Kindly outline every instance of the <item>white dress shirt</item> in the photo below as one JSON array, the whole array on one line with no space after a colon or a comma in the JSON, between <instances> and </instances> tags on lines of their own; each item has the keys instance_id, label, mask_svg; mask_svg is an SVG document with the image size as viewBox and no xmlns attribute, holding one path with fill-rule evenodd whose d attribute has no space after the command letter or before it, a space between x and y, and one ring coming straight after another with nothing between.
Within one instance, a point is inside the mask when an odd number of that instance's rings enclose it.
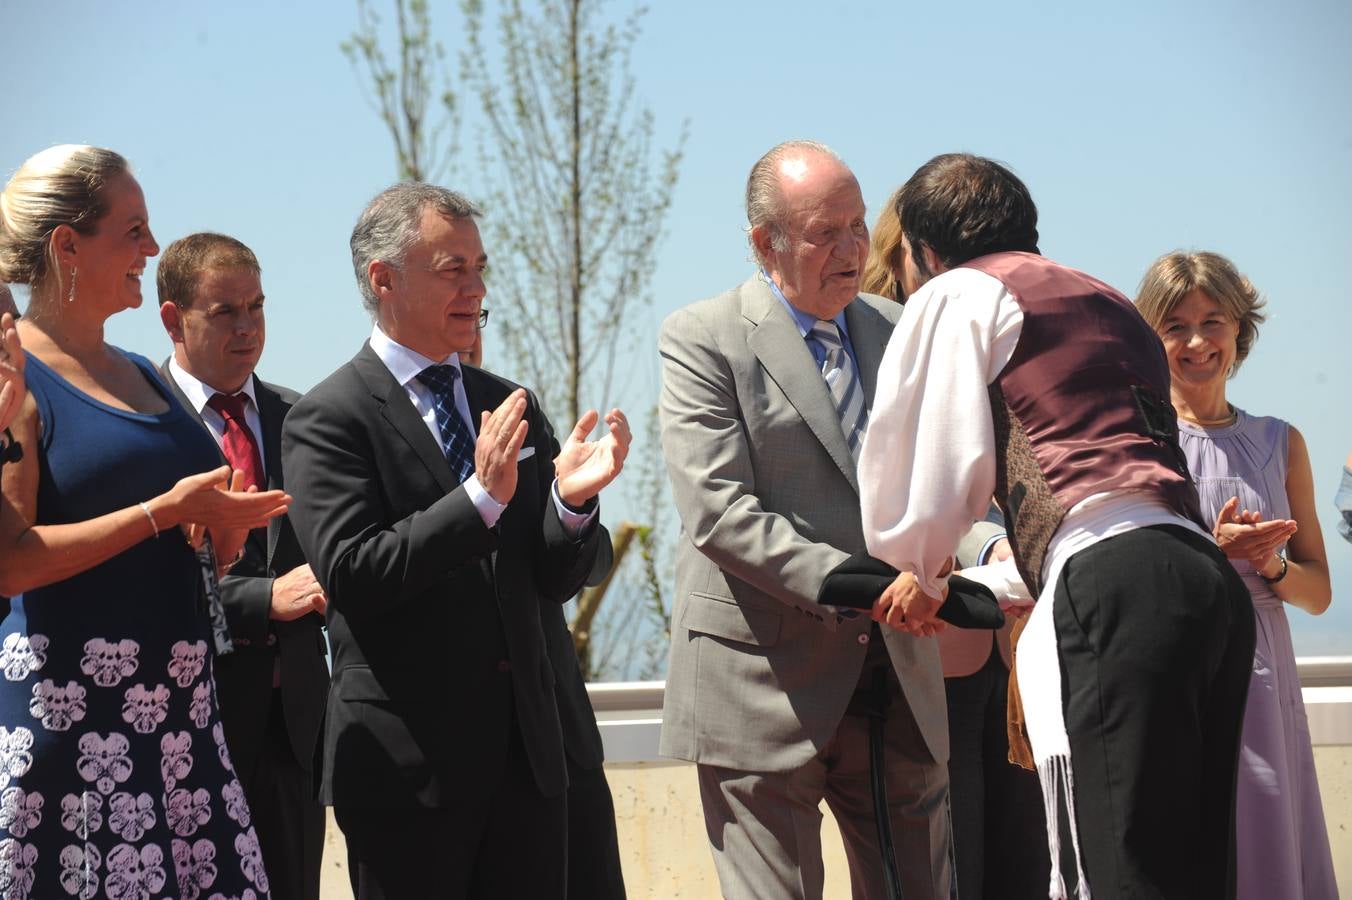
<instances>
[{"instance_id":1,"label":"white dress shirt","mask_svg":"<svg viewBox=\"0 0 1352 900\"><path fill-rule=\"evenodd\" d=\"M171 356L168 367L169 373L192 407L206 425L224 454L224 435L226 424L223 416L207 404L212 396L220 392L196 378L181 367L175 358ZM255 390L255 381L252 373L238 393L245 397L244 409L245 419L258 447L265 483L259 486L261 490L266 486L267 462L263 449L263 438L261 420Z\"/></svg>"},{"instance_id":2,"label":"white dress shirt","mask_svg":"<svg viewBox=\"0 0 1352 900\"><path fill-rule=\"evenodd\" d=\"M435 365L450 365L460 371L459 354L453 353L441 361L431 359L398 343L385 334L377 324L373 328L370 340L371 348L401 386L444 455L445 447L440 427L436 419L434 392L416 377L427 367ZM500 504L484 489L475 472L462 484L487 528L493 528L508 504ZM597 507L584 514L569 509L558 494L557 479L550 490L561 520L567 534L575 538L597 517ZM476 438L478 425L471 411L463 384L463 377L456 377L454 385L454 403L456 411L468 427L471 438ZM535 451L528 445L521 450L518 459L525 459Z\"/></svg>"},{"instance_id":3,"label":"white dress shirt","mask_svg":"<svg viewBox=\"0 0 1352 900\"><path fill-rule=\"evenodd\" d=\"M927 593L937 597L946 579L937 576L972 523L985 515L995 488L996 448L988 389L1009 362L1022 332L1023 314L1015 298L998 279L974 269L957 268L935 277L909 299L882 360L868 431L859 460L864 530L869 553L901 570L914 572ZM1066 558L1098 541L1136 528L1169 523L1206 533L1152 495L1122 490L1092 495L1070 509L1050 541L1042 572L1048 594Z\"/></svg>"}]
</instances>

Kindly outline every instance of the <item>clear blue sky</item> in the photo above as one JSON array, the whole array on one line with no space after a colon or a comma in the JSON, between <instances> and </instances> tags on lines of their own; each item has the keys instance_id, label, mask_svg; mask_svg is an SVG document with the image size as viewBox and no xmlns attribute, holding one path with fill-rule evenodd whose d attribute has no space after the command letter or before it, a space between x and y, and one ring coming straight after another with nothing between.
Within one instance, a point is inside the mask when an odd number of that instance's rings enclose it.
<instances>
[{"instance_id":1,"label":"clear blue sky","mask_svg":"<svg viewBox=\"0 0 1352 900\"><path fill-rule=\"evenodd\" d=\"M1000 158L1020 172L1040 205L1043 252L1133 293L1153 258L1176 247L1216 250L1231 256L1269 297L1270 320L1230 395L1247 410L1285 416L1304 430L1314 462L1318 505L1334 574L1335 605L1319 620L1290 611L1299 653L1352 653L1352 548L1333 533L1332 495L1352 438L1352 306L1346 294L1352 275L1352 7L1342 0L1291 3L1219 2L1054 3L722 2L654 3L634 58L639 88L668 144L688 116L692 135L653 286L652 334L667 311L740 282L749 272L740 199L746 171L760 153L783 138L812 137L833 145L858 173L873 216L893 188L934 153L962 149ZM270 379L306 389L352 355L370 328L356 295L347 248L349 230L364 202L396 176L389 139L367 106L338 44L355 26L355 5L343 0L213 3L6 0L0 19L0 91L4 95L0 167L6 177L31 153L56 142L110 145L133 160L161 244L196 229L224 230L250 243L263 263L270 336L260 372ZM110 340L159 359L169 348L150 303L113 319ZM434 3L438 33L451 53L458 51L456 3ZM634 358L642 407L656 389L655 351ZM463 175L457 186L473 197L476 186Z\"/></svg>"}]
</instances>

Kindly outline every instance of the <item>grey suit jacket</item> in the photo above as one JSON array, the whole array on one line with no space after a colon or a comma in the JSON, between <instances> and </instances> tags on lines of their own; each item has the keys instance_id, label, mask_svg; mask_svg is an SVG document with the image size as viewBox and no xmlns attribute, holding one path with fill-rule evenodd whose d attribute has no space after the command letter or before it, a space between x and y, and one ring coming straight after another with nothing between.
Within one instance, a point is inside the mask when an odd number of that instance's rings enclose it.
<instances>
[{"instance_id":1,"label":"grey suit jacket","mask_svg":"<svg viewBox=\"0 0 1352 900\"><path fill-rule=\"evenodd\" d=\"M814 601L825 574L853 553L865 551L855 468L824 380L791 315L757 275L729 292L677 311L664 322L659 343L664 372L660 406L663 448L683 531L677 549L677 580L661 742L663 755L749 771L789 771L809 761L833 736L861 673L872 621L865 616L846 620ZM884 630L886 645L908 702L935 762L947 762L948 748L944 689L936 642ZM878 367L901 306L880 298L862 294L844 312L867 401L872 404Z\"/></svg>"}]
</instances>

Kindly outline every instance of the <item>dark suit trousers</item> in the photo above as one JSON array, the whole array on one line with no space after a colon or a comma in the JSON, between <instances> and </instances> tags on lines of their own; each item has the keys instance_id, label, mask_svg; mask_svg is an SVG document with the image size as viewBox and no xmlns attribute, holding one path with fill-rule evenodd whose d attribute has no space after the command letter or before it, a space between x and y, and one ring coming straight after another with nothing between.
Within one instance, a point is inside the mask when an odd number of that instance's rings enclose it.
<instances>
[{"instance_id":1,"label":"dark suit trousers","mask_svg":"<svg viewBox=\"0 0 1352 900\"><path fill-rule=\"evenodd\" d=\"M568 759L569 786L567 795L568 837L568 900L624 900L626 895L620 861L613 798L602 768L586 769L576 765Z\"/></svg>"},{"instance_id":2,"label":"dark suit trousers","mask_svg":"<svg viewBox=\"0 0 1352 900\"><path fill-rule=\"evenodd\" d=\"M538 790L518 730L513 720L506 763L498 783L477 802L446 808L387 808L334 806L335 817L347 843L349 874L355 900L443 900L517 898L564 900L566 893L567 795L547 798ZM476 772L465 772L465 779L480 777ZM474 740L471 728L465 739Z\"/></svg>"},{"instance_id":3,"label":"dark suit trousers","mask_svg":"<svg viewBox=\"0 0 1352 900\"><path fill-rule=\"evenodd\" d=\"M982 668L969 676L945 678L950 737L949 782L958 895L965 900L988 898L1046 900L1050 868L1041 790L1036 773L1009 763L1006 717L1009 674L992 639L990 656Z\"/></svg>"},{"instance_id":4,"label":"dark suit trousers","mask_svg":"<svg viewBox=\"0 0 1352 900\"><path fill-rule=\"evenodd\" d=\"M266 736L252 771L241 776L261 850L273 900L318 900L323 846L326 823L324 809L316 798L313 760L306 760L303 767L297 760L286 728L280 692L273 690Z\"/></svg>"},{"instance_id":5,"label":"dark suit trousers","mask_svg":"<svg viewBox=\"0 0 1352 900\"><path fill-rule=\"evenodd\" d=\"M1070 557L1055 587L1053 613L1062 673L1063 703L1074 781L1075 816L1086 875L1095 900L1122 898L1217 900L1234 896L1235 789L1241 729L1255 643L1253 603L1241 579L1210 540L1176 525L1137 529L1099 542ZM1073 869L1066 880L1073 892Z\"/></svg>"}]
</instances>

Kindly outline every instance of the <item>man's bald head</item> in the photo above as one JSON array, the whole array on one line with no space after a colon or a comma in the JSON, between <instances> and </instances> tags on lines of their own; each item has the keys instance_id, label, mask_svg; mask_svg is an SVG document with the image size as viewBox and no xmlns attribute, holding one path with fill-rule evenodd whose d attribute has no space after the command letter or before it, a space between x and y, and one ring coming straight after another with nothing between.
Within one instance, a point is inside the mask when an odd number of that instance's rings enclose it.
<instances>
[{"instance_id":1,"label":"man's bald head","mask_svg":"<svg viewBox=\"0 0 1352 900\"><path fill-rule=\"evenodd\" d=\"M790 140L773 147L753 165L747 180L746 203L749 236L758 262L764 267L766 260L752 233L764 228L774 244L782 248L784 239L783 224L787 210L786 193L790 194L815 175L831 171L843 171L853 180L853 175L836 153L823 143L809 140Z\"/></svg>"},{"instance_id":2,"label":"man's bald head","mask_svg":"<svg viewBox=\"0 0 1352 900\"><path fill-rule=\"evenodd\" d=\"M815 142L795 141L777 146L758 161L748 180L748 213L751 243L758 262L786 300L795 308L825 321L837 315L858 295L862 268L867 255L868 233L861 190L853 173L832 150Z\"/></svg>"}]
</instances>

